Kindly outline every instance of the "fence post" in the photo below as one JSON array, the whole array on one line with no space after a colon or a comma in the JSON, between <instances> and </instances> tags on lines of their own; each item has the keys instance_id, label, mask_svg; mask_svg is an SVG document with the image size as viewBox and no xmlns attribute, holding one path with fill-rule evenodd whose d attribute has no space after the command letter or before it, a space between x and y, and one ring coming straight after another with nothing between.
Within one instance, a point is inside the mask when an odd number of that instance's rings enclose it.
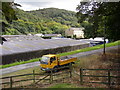
<instances>
[{"instance_id":1,"label":"fence post","mask_svg":"<svg viewBox=\"0 0 120 90\"><path fill-rule=\"evenodd\" d=\"M69 71L70 75L70 79L72 76L72 75L71 71Z\"/></svg>"},{"instance_id":2,"label":"fence post","mask_svg":"<svg viewBox=\"0 0 120 90\"><path fill-rule=\"evenodd\" d=\"M111 82L110 71L110 69L108 69L108 85L110 88Z\"/></svg>"},{"instance_id":3,"label":"fence post","mask_svg":"<svg viewBox=\"0 0 120 90\"><path fill-rule=\"evenodd\" d=\"M35 83L35 70L33 70L33 83Z\"/></svg>"},{"instance_id":4,"label":"fence post","mask_svg":"<svg viewBox=\"0 0 120 90\"><path fill-rule=\"evenodd\" d=\"M72 63L69 64L70 74L70 79L72 76Z\"/></svg>"},{"instance_id":5,"label":"fence post","mask_svg":"<svg viewBox=\"0 0 120 90\"><path fill-rule=\"evenodd\" d=\"M53 77L52 70L50 70L50 85L53 81Z\"/></svg>"},{"instance_id":6,"label":"fence post","mask_svg":"<svg viewBox=\"0 0 120 90\"><path fill-rule=\"evenodd\" d=\"M82 86L83 82L83 70L84 69L80 68L80 83Z\"/></svg>"},{"instance_id":7,"label":"fence post","mask_svg":"<svg viewBox=\"0 0 120 90\"><path fill-rule=\"evenodd\" d=\"M13 84L12 80L12 77L10 77L10 88L12 88L12 82Z\"/></svg>"}]
</instances>

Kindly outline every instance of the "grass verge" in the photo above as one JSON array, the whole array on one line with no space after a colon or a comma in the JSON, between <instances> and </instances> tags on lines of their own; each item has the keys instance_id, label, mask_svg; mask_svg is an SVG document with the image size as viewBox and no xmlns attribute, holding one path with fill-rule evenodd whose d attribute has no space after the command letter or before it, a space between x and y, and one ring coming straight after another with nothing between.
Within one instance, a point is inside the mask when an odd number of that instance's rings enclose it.
<instances>
[{"instance_id":1,"label":"grass verge","mask_svg":"<svg viewBox=\"0 0 120 90\"><path fill-rule=\"evenodd\" d=\"M33 59L26 61L15 62L10 64L2 65L1 64L0 69L3 68L5 68L18 65L28 63L34 62L39 60L40 59L42 58L36 58L34 59Z\"/></svg>"},{"instance_id":2,"label":"grass verge","mask_svg":"<svg viewBox=\"0 0 120 90\"><path fill-rule=\"evenodd\" d=\"M60 84L55 84L55 85L48 87L51 88L81 88L79 87L78 87L75 85L68 83L58 83Z\"/></svg>"},{"instance_id":3,"label":"grass verge","mask_svg":"<svg viewBox=\"0 0 120 90\"><path fill-rule=\"evenodd\" d=\"M98 46L84 48L82 49L77 50L69 52L62 53L58 54L61 56L65 56L74 54L78 53L83 52L94 50L100 49L104 47L104 45L96 45ZM42 58L34 58L36 59L32 59L27 61L23 61L12 63L13 64L0 65L0 69L3 68L5 68L17 65L28 63L37 61ZM106 44L106 47L117 46L115 45L120 45L120 40L118 41Z\"/></svg>"},{"instance_id":4,"label":"grass verge","mask_svg":"<svg viewBox=\"0 0 120 90\"><path fill-rule=\"evenodd\" d=\"M74 84L70 83L60 83L53 85L47 88L51 89L49 90L61 88L65 90L67 89L70 90L81 90L79 89L83 90L81 89L85 90L87 89L87 90L91 89L89 90L105 90L105 88L96 88L84 86L78 86Z\"/></svg>"},{"instance_id":5,"label":"grass verge","mask_svg":"<svg viewBox=\"0 0 120 90\"><path fill-rule=\"evenodd\" d=\"M102 45L92 46L94 47L89 47L77 50L69 52L61 53L60 56L63 56L70 55L82 52L90 51L100 49L104 47L103 43ZM107 47L115 46L120 45L120 40L115 42L109 43L107 43L106 46Z\"/></svg>"}]
</instances>

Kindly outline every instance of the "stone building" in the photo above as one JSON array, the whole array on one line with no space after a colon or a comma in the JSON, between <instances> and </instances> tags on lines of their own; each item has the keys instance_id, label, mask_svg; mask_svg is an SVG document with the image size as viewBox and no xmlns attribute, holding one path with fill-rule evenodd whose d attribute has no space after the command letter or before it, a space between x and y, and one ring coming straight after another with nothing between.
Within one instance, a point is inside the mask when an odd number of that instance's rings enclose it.
<instances>
[{"instance_id":1,"label":"stone building","mask_svg":"<svg viewBox=\"0 0 120 90\"><path fill-rule=\"evenodd\" d=\"M70 28L65 31L65 35L68 36L74 37L75 36L77 38L84 38L84 30L83 32L84 28L83 27L79 28L74 28L72 27Z\"/></svg>"}]
</instances>

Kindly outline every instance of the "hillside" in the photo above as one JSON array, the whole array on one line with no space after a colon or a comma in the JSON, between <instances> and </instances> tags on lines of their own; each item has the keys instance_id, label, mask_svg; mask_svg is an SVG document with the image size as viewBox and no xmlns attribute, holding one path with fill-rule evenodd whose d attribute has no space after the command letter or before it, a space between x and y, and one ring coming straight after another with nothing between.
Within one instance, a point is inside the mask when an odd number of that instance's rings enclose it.
<instances>
[{"instance_id":1,"label":"hillside","mask_svg":"<svg viewBox=\"0 0 120 90\"><path fill-rule=\"evenodd\" d=\"M61 33L60 34L64 35L64 31L70 27L73 26L71 27L75 26L73 27L77 27L80 25L77 22L77 18L75 16L75 12L65 10L61 9L53 8L45 8L47 9L42 9L31 11L26 11L28 12L18 9L14 10L16 11L16 15L18 19L19 20L12 20L14 21L10 24L6 23L8 24L8 27L4 29L2 34L9 35L27 34L29 33L33 34L38 33L49 34L53 33L57 34ZM6 22L4 19L3 22Z\"/></svg>"},{"instance_id":2,"label":"hillside","mask_svg":"<svg viewBox=\"0 0 120 90\"><path fill-rule=\"evenodd\" d=\"M73 27L78 26L77 19L75 15L76 15L76 13L72 11L68 11L63 9L51 8L44 8L46 9L41 9L33 11L28 11L28 13L32 13L32 14L37 16L45 20L52 20L59 23L72 26L75 26Z\"/></svg>"}]
</instances>

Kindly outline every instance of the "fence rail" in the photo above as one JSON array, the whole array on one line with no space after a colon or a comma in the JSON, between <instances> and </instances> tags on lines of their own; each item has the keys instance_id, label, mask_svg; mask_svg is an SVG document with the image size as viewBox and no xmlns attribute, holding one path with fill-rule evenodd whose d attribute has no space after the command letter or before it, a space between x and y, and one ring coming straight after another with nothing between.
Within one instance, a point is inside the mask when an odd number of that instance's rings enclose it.
<instances>
[{"instance_id":1,"label":"fence rail","mask_svg":"<svg viewBox=\"0 0 120 90\"><path fill-rule=\"evenodd\" d=\"M110 87L112 84L111 83L111 79L114 78L120 78L120 76L113 76L111 75L111 71L120 71L120 69L86 69L80 68L80 82L81 84L86 83L93 83L106 84ZM107 82L91 82L93 81L89 82L85 82L83 79L83 77L104 77L102 78L107 77ZM87 75L83 74L85 70L86 71L87 70L94 71L102 71L102 70L107 72L107 73L106 77L105 75ZM120 85L120 83L115 83L113 84Z\"/></svg>"},{"instance_id":2,"label":"fence rail","mask_svg":"<svg viewBox=\"0 0 120 90\"><path fill-rule=\"evenodd\" d=\"M44 81L48 80L50 84L54 82L52 81L59 81L60 79L60 82L63 78L63 80L69 77L70 79L72 76L72 71L78 76L79 76L80 79L79 80L80 84L87 83L92 83L105 84L109 86L109 88L112 84L112 78L116 78L116 79L120 78L120 76L115 76L111 75L111 72L114 71L120 71L120 69L88 69L80 68L79 73L78 75L78 72L74 72L76 71L72 69L71 65L69 66L67 66L56 69L50 71L49 73L35 73L34 69L33 72L33 73L26 74L20 75L11 76L7 77L0 78L1 79L10 79L5 82L1 83L0 84L4 85L5 84L9 84L10 88L13 88L13 84L16 82L32 81L33 81L33 84L36 84L44 80L46 80ZM86 82L83 77L94 77L107 78L107 82L97 81L90 81ZM98 72L103 70L104 71L108 73L105 75L100 75L102 74L98 75L88 75L87 73L87 75L83 73L87 70L92 71L98 71ZM26 78L23 80L23 78L22 79L22 80L16 80L13 78L22 77L24 77L22 76L32 76L32 78ZM66 70L62 70L62 72L54 72L54 70L56 71L57 70L63 69L66 68L70 68ZM120 83L115 83L113 84L120 85ZM35 76L40 76L40 78L39 78ZM64 77L62 77L62 75L63 73Z\"/></svg>"},{"instance_id":3,"label":"fence rail","mask_svg":"<svg viewBox=\"0 0 120 90\"><path fill-rule=\"evenodd\" d=\"M104 70L109 71L107 70L114 71L120 71L120 69L90 69L80 68L83 70L102 70L106 71Z\"/></svg>"},{"instance_id":4,"label":"fence rail","mask_svg":"<svg viewBox=\"0 0 120 90\"><path fill-rule=\"evenodd\" d=\"M12 88L13 87L13 83L17 82L30 81L33 80L33 82L35 82L35 80L40 80L40 79L36 79L34 78L35 75L44 75L44 74L33 73L33 74L23 74L23 75L16 75L17 76L3 77L3 78L0 78L0 79L7 79L8 78L9 79L9 82L8 81L3 83L0 83L1 84L3 85L3 84L10 84L10 88ZM17 81L13 81L13 78L15 78L15 77L21 77L21 76L29 76L29 75L33 75L33 78L32 79L17 80ZM46 74L45 75L46 75ZM45 80L45 79L44 80Z\"/></svg>"},{"instance_id":5,"label":"fence rail","mask_svg":"<svg viewBox=\"0 0 120 90\"><path fill-rule=\"evenodd\" d=\"M51 83L54 81L57 81L53 79L55 78L52 77L56 76L66 73L68 74L69 73L71 78L72 74L71 76L72 73L71 72L73 71L69 70L61 72L57 73L53 71L56 70L58 70L66 68L69 68L70 69L71 66L65 66L63 67L51 70L49 73L35 73L34 69L33 72L33 73L18 75L11 76L7 77L4 77L0 78L0 79L4 80L5 79L10 79L6 81L8 82L6 82L0 83L0 84L4 85L5 84L10 84L10 88L13 88L13 84L16 82L30 81L33 81L34 84L36 84L41 81L44 80L49 80L50 84ZM23 77L24 76L31 76L33 77L29 79L19 80L13 81L14 79L13 78L19 77ZM37 74L39 76L44 76L40 79L36 78ZM67 77L69 77L68 75ZM54 72L54 73L53 74L53 72ZM48 79L48 77L49 77L49 78ZM65 77L64 76L64 78L65 78Z\"/></svg>"}]
</instances>

